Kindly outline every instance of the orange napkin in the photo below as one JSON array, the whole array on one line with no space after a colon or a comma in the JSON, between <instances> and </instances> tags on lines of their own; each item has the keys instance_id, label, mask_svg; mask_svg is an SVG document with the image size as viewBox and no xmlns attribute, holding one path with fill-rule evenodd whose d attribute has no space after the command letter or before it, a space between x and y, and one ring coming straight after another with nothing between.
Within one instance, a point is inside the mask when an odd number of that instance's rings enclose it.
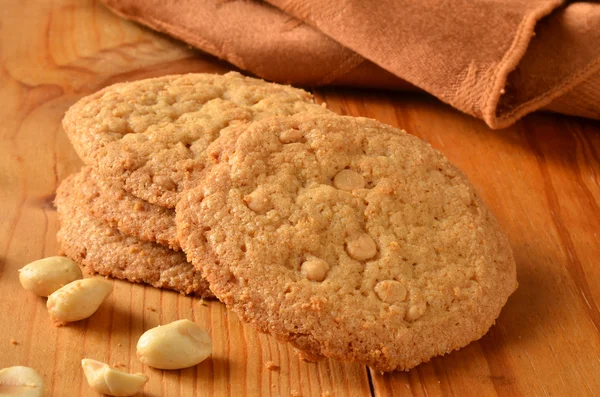
<instances>
[{"instance_id":1,"label":"orange napkin","mask_svg":"<svg viewBox=\"0 0 600 397\"><path fill-rule=\"evenodd\" d=\"M584 117L600 119L600 4L593 2L568 2L561 0L272 0L267 2L244 0L101 0L112 10L122 16L173 36L267 80L307 86L344 85L396 89L419 88L462 111L484 120L492 128L506 127L528 113L540 109Z\"/></svg>"}]
</instances>

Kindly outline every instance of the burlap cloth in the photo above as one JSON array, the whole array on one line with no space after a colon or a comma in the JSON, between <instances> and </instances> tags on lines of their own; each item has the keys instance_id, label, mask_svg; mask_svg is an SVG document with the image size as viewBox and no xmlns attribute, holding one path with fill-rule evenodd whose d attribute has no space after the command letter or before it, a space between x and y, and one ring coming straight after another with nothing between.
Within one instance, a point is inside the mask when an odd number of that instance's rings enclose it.
<instances>
[{"instance_id":1,"label":"burlap cloth","mask_svg":"<svg viewBox=\"0 0 600 397\"><path fill-rule=\"evenodd\" d=\"M243 0L101 0L112 10L120 15L180 39L204 51L265 79L304 86L343 85L394 89L419 88L462 111L484 120L492 128L506 127L530 112L541 109L572 115L600 119L600 4L595 2L570 2L558 0L271 0L267 2Z\"/></svg>"}]
</instances>

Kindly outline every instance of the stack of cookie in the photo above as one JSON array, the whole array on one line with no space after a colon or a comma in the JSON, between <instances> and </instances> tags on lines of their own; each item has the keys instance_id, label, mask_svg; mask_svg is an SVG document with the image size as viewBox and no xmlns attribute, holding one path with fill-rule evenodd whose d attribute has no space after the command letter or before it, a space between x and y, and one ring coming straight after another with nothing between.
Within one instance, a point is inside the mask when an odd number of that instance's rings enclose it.
<instances>
[{"instance_id":1,"label":"stack of cookie","mask_svg":"<svg viewBox=\"0 0 600 397\"><path fill-rule=\"evenodd\" d=\"M223 76L197 74L165 77L112 86L76 103L65 116L64 127L75 148L88 167L63 182L56 198L61 224L58 238L65 253L98 273L203 296L214 295L255 328L288 341L308 355L358 361L382 371L408 369L436 355L447 353L483 336L516 286L515 264L506 238L462 172L427 144L406 133L372 120L338 116L313 103L311 95L303 91L230 73Z\"/></svg>"},{"instance_id":2,"label":"stack of cookie","mask_svg":"<svg viewBox=\"0 0 600 397\"><path fill-rule=\"evenodd\" d=\"M174 290L207 298L213 296L200 271L189 263L180 249L176 231L174 206L181 192L197 183L200 173L206 165L205 149L226 127L270 116L287 115L302 112L325 113L325 109L315 104L311 95L302 90L243 77L235 72L224 76L201 74L171 76L111 86L79 101L66 114L63 125L78 154L87 165L81 172L66 179L57 191L56 203L61 224L58 237L62 249L66 255L86 266L91 272Z\"/></svg>"}]
</instances>

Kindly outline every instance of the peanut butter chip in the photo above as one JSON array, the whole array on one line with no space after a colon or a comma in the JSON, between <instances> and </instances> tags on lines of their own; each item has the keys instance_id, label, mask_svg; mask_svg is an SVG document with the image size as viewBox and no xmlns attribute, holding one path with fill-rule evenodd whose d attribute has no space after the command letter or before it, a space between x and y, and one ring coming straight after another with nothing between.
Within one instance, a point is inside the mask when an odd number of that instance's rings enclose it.
<instances>
[{"instance_id":1,"label":"peanut butter chip","mask_svg":"<svg viewBox=\"0 0 600 397\"><path fill-rule=\"evenodd\" d=\"M297 141L303 137L303 132L299 130L295 129L291 129L281 132L281 133L279 138L282 143L289 143Z\"/></svg>"},{"instance_id":2,"label":"peanut butter chip","mask_svg":"<svg viewBox=\"0 0 600 397\"><path fill-rule=\"evenodd\" d=\"M420 302L414 304L410 306L406 314L405 319L408 321L414 321L421 317L425 312L426 308L426 303L424 302Z\"/></svg>"},{"instance_id":3,"label":"peanut butter chip","mask_svg":"<svg viewBox=\"0 0 600 397\"><path fill-rule=\"evenodd\" d=\"M363 234L360 235L349 240L346 248L349 255L353 258L360 261L366 260L371 258L375 256L377 252L377 246L374 240L367 234Z\"/></svg>"},{"instance_id":4,"label":"peanut butter chip","mask_svg":"<svg viewBox=\"0 0 600 397\"><path fill-rule=\"evenodd\" d=\"M338 189L347 191L364 188L365 184L364 177L360 174L352 170L344 169L337 174L334 178L333 182L334 186Z\"/></svg>"},{"instance_id":5,"label":"peanut butter chip","mask_svg":"<svg viewBox=\"0 0 600 397\"><path fill-rule=\"evenodd\" d=\"M328 262L318 258L312 257L302 263L301 268L301 273L305 275L308 280L321 282L326 278L329 268Z\"/></svg>"},{"instance_id":6,"label":"peanut butter chip","mask_svg":"<svg viewBox=\"0 0 600 397\"><path fill-rule=\"evenodd\" d=\"M384 280L376 284L374 290L378 297L383 301L387 303L396 303L401 302L405 300L407 295L407 291L405 287L399 282L395 280Z\"/></svg>"},{"instance_id":7,"label":"peanut butter chip","mask_svg":"<svg viewBox=\"0 0 600 397\"><path fill-rule=\"evenodd\" d=\"M269 198L265 192L261 189L257 189L249 195L244 199L251 210L257 213L262 214L266 212L271 209L271 204Z\"/></svg>"}]
</instances>

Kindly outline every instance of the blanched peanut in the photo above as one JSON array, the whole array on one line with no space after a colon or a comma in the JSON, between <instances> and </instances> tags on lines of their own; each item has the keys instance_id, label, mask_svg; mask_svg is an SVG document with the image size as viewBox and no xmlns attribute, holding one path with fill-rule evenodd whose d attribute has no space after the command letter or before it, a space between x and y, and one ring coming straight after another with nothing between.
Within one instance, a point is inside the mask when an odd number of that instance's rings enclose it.
<instances>
[{"instance_id":1,"label":"blanched peanut","mask_svg":"<svg viewBox=\"0 0 600 397\"><path fill-rule=\"evenodd\" d=\"M77 321L87 318L93 314L107 297L111 294L113 287L112 283L100 278L88 278L71 282L53 293L48 297L47 306L50 315L56 322L60 324Z\"/></svg>"},{"instance_id":2,"label":"blanched peanut","mask_svg":"<svg viewBox=\"0 0 600 397\"><path fill-rule=\"evenodd\" d=\"M0 396L7 397L42 397L44 394L44 383L40 375L32 368L21 366L14 366L0 370Z\"/></svg>"},{"instance_id":3,"label":"blanched peanut","mask_svg":"<svg viewBox=\"0 0 600 397\"><path fill-rule=\"evenodd\" d=\"M145 332L140 338L137 345L137 355L141 362L152 367L160 369L181 369L196 365L206 359L212 352L212 342L210 337L207 332L191 321L185 319L172 322L166 325L155 327Z\"/></svg>"},{"instance_id":4,"label":"blanched peanut","mask_svg":"<svg viewBox=\"0 0 600 397\"><path fill-rule=\"evenodd\" d=\"M84 278L78 264L66 257L59 256L55 256L38 260L30 263L19 270L19 279L21 284L25 289L33 292L37 295L46 297L65 285L73 281Z\"/></svg>"},{"instance_id":5,"label":"blanched peanut","mask_svg":"<svg viewBox=\"0 0 600 397\"><path fill-rule=\"evenodd\" d=\"M99 392L110 396L121 397L131 396L139 392L148 380L147 376L141 373L133 374L126 373L112 369L109 365L96 360L88 359L83 359L81 363L87 380L90 386L95 390Z\"/></svg>"}]
</instances>

